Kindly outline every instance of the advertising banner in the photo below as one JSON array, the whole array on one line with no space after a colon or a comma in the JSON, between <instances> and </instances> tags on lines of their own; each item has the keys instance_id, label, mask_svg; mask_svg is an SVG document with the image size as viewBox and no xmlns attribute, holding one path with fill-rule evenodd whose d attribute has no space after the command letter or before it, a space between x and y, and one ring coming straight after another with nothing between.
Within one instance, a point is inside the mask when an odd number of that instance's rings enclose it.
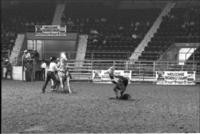
<instances>
[{"instance_id":1,"label":"advertising banner","mask_svg":"<svg viewBox=\"0 0 200 134\"><path fill-rule=\"evenodd\" d=\"M66 26L54 25L36 25L35 28L35 36L66 36Z\"/></svg>"},{"instance_id":2,"label":"advertising banner","mask_svg":"<svg viewBox=\"0 0 200 134\"><path fill-rule=\"evenodd\" d=\"M156 84L159 85L195 85L195 71L157 71L156 74L156 80L157 78Z\"/></svg>"},{"instance_id":3,"label":"advertising banner","mask_svg":"<svg viewBox=\"0 0 200 134\"><path fill-rule=\"evenodd\" d=\"M92 78L93 82L98 83L111 83L111 80L107 71L108 70L93 70L92 73ZM123 76L129 79L129 83L130 82L131 76L131 71L127 70L129 71L121 70L115 70L115 73L113 74Z\"/></svg>"}]
</instances>

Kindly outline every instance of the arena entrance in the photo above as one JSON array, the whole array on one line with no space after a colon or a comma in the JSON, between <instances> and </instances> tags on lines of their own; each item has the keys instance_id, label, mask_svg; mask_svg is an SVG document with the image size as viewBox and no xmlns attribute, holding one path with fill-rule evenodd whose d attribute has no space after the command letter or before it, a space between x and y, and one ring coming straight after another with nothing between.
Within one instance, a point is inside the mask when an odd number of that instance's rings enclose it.
<instances>
[{"instance_id":1,"label":"arena entrance","mask_svg":"<svg viewBox=\"0 0 200 134\"><path fill-rule=\"evenodd\" d=\"M73 60L76 58L77 44L78 34L76 33L66 33L66 35L59 36L40 34L42 35L37 35L37 33L26 33L25 40L25 41L22 48L23 51L27 49L28 51L36 50L38 54L39 52L39 60L32 60L31 64L33 71L30 73L35 75L31 75L31 81L38 80L37 78L36 80L36 72L39 72L40 70L41 60L46 60L50 58L52 56L59 57L60 52L66 52L69 59ZM24 52L22 52L20 57L22 57L22 78L19 79L25 80L25 70L24 68L26 64L25 64L23 56Z\"/></svg>"},{"instance_id":2,"label":"arena entrance","mask_svg":"<svg viewBox=\"0 0 200 134\"><path fill-rule=\"evenodd\" d=\"M64 51L64 52L68 53L68 58L71 59L75 59L77 47L77 42L78 34L76 33L69 33L65 36L36 36L35 33L27 33L26 36L27 37L26 42L27 40L26 48L29 50L37 50L40 56L40 59L47 59L51 56L55 56L58 57L59 53Z\"/></svg>"}]
</instances>

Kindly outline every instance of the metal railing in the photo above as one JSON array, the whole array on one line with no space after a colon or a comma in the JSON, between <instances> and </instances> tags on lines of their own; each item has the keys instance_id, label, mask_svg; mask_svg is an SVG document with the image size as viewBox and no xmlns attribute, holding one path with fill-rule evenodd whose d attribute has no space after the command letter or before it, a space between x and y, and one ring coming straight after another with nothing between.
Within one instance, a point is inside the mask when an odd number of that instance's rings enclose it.
<instances>
[{"instance_id":1,"label":"metal railing","mask_svg":"<svg viewBox=\"0 0 200 134\"><path fill-rule=\"evenodd\" d=\"M90 74L89 72L93 70L107 70L109 67L114 66L115 66L116 70L131 70L132 72L132 77L137 80L144 81L154 81L156 77L156 71L195 71L196 73L196 77L200 82L200 63L194 62L188 62L188 63L184 65L180 65L176 62L178 61L139 61L132 63L131 61L121 60L87 60L81 61L69 60L71 68L72 66L71 70L73 73L78 72L77 74L81 75L82 74L84 75L89 73ZM78 63L79 62L83 62L82 66L76 67L76 63Z\"/></svg>"},{"instance_id":2,"label":"metal railing","mask_svg":"<svg viewBox=\"0 0 200 134\"><path fill-rule=\"evenodd\" d=\"M128 60L87 60L81 61L73 60L69 60L68 63L69 68L70 66L70 71L72 74L74 80L91 80L92 69L93 70L107 70L110 66L115 66L116 70L131 70L132 72L132 78L136 80L145 81L155 81L156 71L195 71L196 73L196 78L199 83L200 81L200 62L188 62L188 63L184 65L180 65L175 61L140 61L132 62ZM81 66L77 66L77 62L78 63L81 62Z\"/></svg>"}]
</instances>

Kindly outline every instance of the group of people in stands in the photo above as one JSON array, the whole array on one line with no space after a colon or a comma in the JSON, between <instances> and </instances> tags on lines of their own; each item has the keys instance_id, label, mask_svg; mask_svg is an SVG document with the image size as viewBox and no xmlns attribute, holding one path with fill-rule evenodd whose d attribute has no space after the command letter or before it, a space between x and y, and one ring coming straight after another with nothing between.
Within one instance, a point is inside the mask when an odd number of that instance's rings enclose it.
<instances>
[{"instance_id":1,"label":"group of people in stands","mask_svg":"<svg viewBox=\"0 0 200 134\"><path fill-rule=\"evenodd\" d=\"M85 33L89 35L88 39L87 52L92 52L97 51L95 52L106 51L115 51L119 50L124 53L117 54L117 55L121 55L121 59L127 59L128 56L130 51L133 51L138 44L143 38L150 27L156 18L156 17L160 11L161 10L154 10L156 9L142 11L138 10L133 10L131 14L129 11L113 11L113 13L107 12L106 15L91 15L91 17L89 11L88 13L87 11L88 15L84 14L84 10L82 16L81 13L76 13L80 15L76 15L72 10L72 14L68 13L68 9L71 7L68 7L64 13L62 19L64 25L66 24L68 28L68 31L78 28L78 30L77 31L81 33ZM99 57L103 57L106 59L112 59L115 57L117 58L116 53L112 53L109 55L101 53L103 54ZM99 55L94 53L92 57L91 54L86 54L86 59L98 59ZM143 14L150 14L146 17L142 16L142 13ZM137 14L137 13L141 14L141 16Z\"/></svg>"},{"instance_id":2,"label":"group of people in stands","mask_svg":"<svg viewBox=\"0 0 200 134\"><path fill-rule=\"evenodd\" d=\"M145 50L139 58L139 60L148 60L153 61L158 60L163 53L173 44L177 42L182 43L189 43L193 42L194 43L198 43L200 39L200 35L199 31L200 27L199 22L200 9L198 8L173 8L169 14L163 18L162 22L157 32L151 40Z\"/></svg>"},{"instance_id":3,"label":"group of people in stands","mask_svg":"<svg viewBox=\"0 0 200 134\"><path fill-rule=\"evenodd\" d=\"M172 10L165 18L164 16L163 22L164 20L162 29L163 28L162 32L164 32L168 34L173 34L173 32L175 36L198 36L199 34L198 27L199 29L199 17L200 13L199 9L193 8L190 9L172 9Z\"/></svg>"}]
</instances>

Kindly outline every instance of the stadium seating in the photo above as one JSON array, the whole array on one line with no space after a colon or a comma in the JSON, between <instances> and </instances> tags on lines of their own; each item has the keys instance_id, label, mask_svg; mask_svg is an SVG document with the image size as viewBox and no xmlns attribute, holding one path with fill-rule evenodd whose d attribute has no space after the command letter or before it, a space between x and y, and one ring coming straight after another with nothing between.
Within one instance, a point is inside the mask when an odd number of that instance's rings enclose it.
<instances>
[{"instance_id":1,"label":"stadium seating","mask_svg":"<svg viewBox=\"0 0 200 134\"><path fill-rule=\"evenodd\" d=\"M34 3L26 2L28 3L23 3L15 5L16 4L8 6L10 7L4 8L2 10L2 17L1 34L1 38L2 50L6 51L7 50L13 51L12 50L13 46L18 33L33 32L34 32L35 28L35 25L46 24L51 24L52 19L54 14L55 4L51 3L45 3L39 2L41 3L36 2ZM8 55L3 55L1 56L5 57Z\"/></svg>"},{"instance_id":2,"label":"stadium seating","mask_svg":"<svg viewBox=\"0 0 200 134\"><path fill-rule=\"evenodd\" d=\"M78 31L81 33L89 35L88 42L87 46L86 59L112 60L117 60L128 59L131 53L136 47L143 38L145 34L151 26L160 12L160 9L143 9L121 10L112 10L114 9L98 6L99 7L91 6L82 6L76 5L70 6L68 5L63 16L63 24L66 24L68 27L68 31Z\"/></svg>"},{"instance_id":3,"label":"stadium seating","mask_svg":"<svg viewBox=\"0 0 200 134\"><path fill-rule=\"evenodd\" d=\"M143 9L126 9L116 10L116 9L95 3L76 3L66 4L66 9L63 14L62 20L62 24L67 24L67 32L77 32L89 35L86 54L86 59L113 60L121 60L128 59L130 55L141 41L146 33L162 10L157 8ZM139 59L142 60L157 60L170 45L175 42L200 42L199 27L199 9L195 8L186 9L184 8L174 8L168 16L164 18L162 24L153 38L144 51ZM56 4L54 3L36 3L25 3L11 6L2 10L1 39L3 53L8 50L12 51L13 46L18 33L33 32L35 25L46 24L51 24L53 17ZM4 57L6 57L6 52Z\"/></svg>"},{"instance_id":4,"label":"stadium seating","mask_svg":"<svg viewBox=\"0 0 200 134\"><path fill-rule=\"evenodd\" d=\"M158 60L161 55L170 47L170 45L176 42L181 43L196 43L200 42L200 35L199 31L200 27L199 22L199 17L200 13L198 8L192 8L188 9L184 8L174 8L168 16L163 18L163 22L162 22L160 27L155 35L143 52L141 56L140 55L139 60Z\"/></svg>"}]
</instances>

